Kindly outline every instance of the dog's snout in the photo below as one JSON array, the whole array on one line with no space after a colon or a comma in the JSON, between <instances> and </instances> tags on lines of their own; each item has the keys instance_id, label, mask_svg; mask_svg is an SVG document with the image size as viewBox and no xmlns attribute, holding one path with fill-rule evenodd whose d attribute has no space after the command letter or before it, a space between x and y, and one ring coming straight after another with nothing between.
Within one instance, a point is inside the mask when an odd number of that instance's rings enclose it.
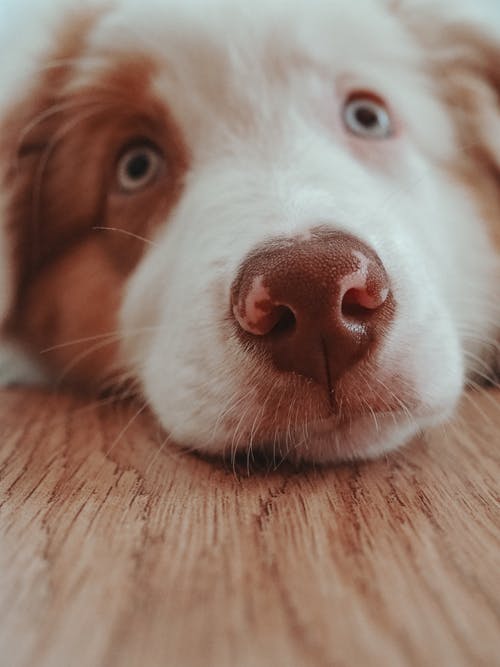
<instances>
[{"instance_id":1,"label":"dog's snout","mask_svg":"<svg viewBox=\"0 0 500 667\"><path fill-rule=\"evenodd\" d=\"M271 242L251 253L243 264L232 289L232 310L240 332L246 341L268 352L279 370L299 374L332 388L334 382L361 359L373 352L382 339L394 313L394 302L387 273L376 252L354 236L321 228L314 231L308 236Z\"/></svg>"}]
</instances>

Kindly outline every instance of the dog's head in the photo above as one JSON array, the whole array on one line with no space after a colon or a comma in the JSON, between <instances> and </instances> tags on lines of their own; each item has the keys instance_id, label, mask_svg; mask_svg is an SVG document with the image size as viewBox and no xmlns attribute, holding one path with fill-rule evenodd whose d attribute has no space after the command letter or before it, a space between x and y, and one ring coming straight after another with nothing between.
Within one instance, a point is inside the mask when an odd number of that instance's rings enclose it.
<instances>
[{"instance_id":1,"label":"dog's head","mask_svg":"<svg viewBox=\"0 0 500 667\"><path fill-rule=\"evenodd\" d=\"M423 13L378 0L238 2L219 0L166 1L120 0L111 3L87 2L69 11L70 2L39 2L32 35L19 32L10 63L2 63L0 155L3 184L0 197L10 271L2 280L11 297L6 327L35 353L41 351L52 374L94 388L132 377L176 442L215 452L259 447L319 461L376 455L403 443L420 430L446 418L454 408L468 373L487 374L499 325L497 256L493 244L500 225L499 52L482 32L459 26L420 31Z\"/></svg>"}]
</instances>

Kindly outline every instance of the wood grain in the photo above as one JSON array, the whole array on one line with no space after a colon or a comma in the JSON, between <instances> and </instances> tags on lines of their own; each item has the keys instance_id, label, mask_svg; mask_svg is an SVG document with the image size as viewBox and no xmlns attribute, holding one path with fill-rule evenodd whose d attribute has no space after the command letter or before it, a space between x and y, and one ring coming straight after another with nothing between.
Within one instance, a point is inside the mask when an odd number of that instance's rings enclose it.
<instances>
[{"instance_id":1,"label":"wood grain","mask_svg":"<svg viewBox=\"0 0 500 667\"><path fill-rule=\"evenodd\" d=\"M468 396L454 425L378 463L327 469L256 471L250 476L161 445L162 437L149 418L132 406L91 406L71 397L14 391L0 393L0 658L1 667L224 667L381 666L422 665L451 667L500 665L500 393Z\"/></svg>"}]
</instances>

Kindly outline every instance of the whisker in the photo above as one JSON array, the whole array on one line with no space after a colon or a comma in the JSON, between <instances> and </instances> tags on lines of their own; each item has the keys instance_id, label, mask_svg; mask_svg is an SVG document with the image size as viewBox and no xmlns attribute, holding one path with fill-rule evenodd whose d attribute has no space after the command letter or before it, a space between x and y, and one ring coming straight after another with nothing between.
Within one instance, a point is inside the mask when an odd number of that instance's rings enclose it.
<instances>
[{"instance_id":1,"label":"whisker","mask_svg":"<svg viewBox=\"0 0 500 667\"><path fill-rule=\"evenodd\" d=\"M220 424L225 417L234 412L237 407L242 403L244 403L253 392L253 388L235 400L231 397L225 405L219 414L215 423L210 440L210 442L214 442L216 433L218 429Z\"/></svg>"},{"instance_id":2,"label":"whisker","mask_svg":"<svg viewBox=\"0 0 500 667\"><path fill-rule=\"evenodd\" d=\"M74 340L69 342L58 344L44 349L39 351L39 354L43 355L51 352L61 350L73 346L89 342L92 342L111 339L115 340L119 338L120 332L114 332L116 333L99 334L97 335Z\"/></svg>"},{"instance_id":3,"label":"whisker","mask_svg":"<svg viewBox=\"0 0 500 667\"><path fill-rule=\"evenodd\" d=\"M150 471L163 452L164 452L168 445L172 440L171 434L168 434L162 442L160 446L151 458L150 463L146 466L144 476L147 477Z\"/></svg>"},{"instance_id":4,"label":"whisker","mask_svg":"<svg viewBox=\"0 0 500 667\"><path fill-rule=\"evenodd\" d=\"M250 458L252 454L252 450L256 431L261 424L263 418L265 414L266 406L274 392L274 390L279 381L279 377L271 383L271 385L269 388L265 399L261 407L260 411L256 412L256 415L253 422L250 433L249 444L247 456L247 474L250 475Z\"/></svg>"},{"instance_id":5,"label":"whisker","mask_svg":"<svg viewBox=\"0 0 500 667\"><path fill-rule=\"evenodd\" d=\"M101 341L87 349L80 354L73 358L71 362L66 366L58 377L56 382L56 386L60 386L75 367L83 361L92 354L101 350L108 346L112 345L116 340L116 339Z\"/></svg>"},{"instance_id":6,"label":"whisker","mask_svg":"<svg viewBox=\"0 0 500 667\"><path fill-rule=\"evenodd\" d=\"M101 106L89 113L80 115L61 127L59 131L53 136L49 144L45 150L40 160L33 182L32 199L33 204L32 231L32 243L35 250L38 250L39 244L40 205L42 196L43 179L53 154L60 141L76 128L81 123L95 116L101 110Z\"/></svg>"},{"instance_id":7,"label":"whisker","mask_svg":"<svg viewBox=\"0 0 500 667\"><path fill-rule=\"evenodd\" d=\"M148 407L148 402L145 402L134 415L130 418L109 447L104 453L104 457L108 458L115 448L123 438L127 432L135 422L143 413Z\"/></svg>"},{"instance_id":8,"label":"whisker","mask_svg":"<svg viewBox=\"0 0 500 667\"><path fill-rule=\"evenodd\" d=\"M110 227L105 227L97 226L92 228L92 230L99 231L109 231L119 233L123 235L145 243L154 247L158 247L158 244L147 238L126 230L120 228Z\"/></svg>"},{"instance_id":9,"label":"whisker","mask_svg":"<svg viewBox=\"0 0 500 667\"><path fill-rule=\"evenodd\" d=\"M472 392L465 392L465 399L471 404L483 421L493 428L496 428L496 426L489 415L484 411L479 402L473 397ZM500 408L500 404L494 401L495 405ZM478 391L483 388L478 387ZM480 390L479 393L483 393Z\"/></svg>"},{"instance_id":10,"label":"whisker","mask_svg":"<svg viewBox=\"0 0 500 667\"><path fill-rule=\"evenodd\" d=\"M66 101L51 105L35 116L31 120L23 129L19 136L17 146L17 155L22 154L22 148L29 135L34 129L45 121L60 113L71 110L99 106L99 108L103 100L95 98L86 98L83 100L76 100Z\"/></svg>"},{"instance_id":11,"label":"whisker","mask_svg":"<svg viewBox=\"0 0 500 667\"><path fill-rule=\"evenodd\" d=\"M120 338L126 338L140 335L144 333L159 332L163 331L168 328L168 325L156 325L158 326L140 327L134 329L122 331L114 331L69 341L55 345L40 351L39 354L44 354L84 343L97 341L113 337Z\"/></svg>"}]
</instances>

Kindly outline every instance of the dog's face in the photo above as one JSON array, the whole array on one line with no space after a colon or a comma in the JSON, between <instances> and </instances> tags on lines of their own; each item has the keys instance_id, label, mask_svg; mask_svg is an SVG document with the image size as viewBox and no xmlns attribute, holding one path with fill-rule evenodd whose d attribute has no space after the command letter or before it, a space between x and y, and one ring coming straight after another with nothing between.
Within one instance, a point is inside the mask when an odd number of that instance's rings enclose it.
<instances>
[{"instance_id":1,"label":"dog's face","mask_svg":"<svg viewBox=\"0 0 500 667\"><path fill-rule=\"evenodd\" d=\"M467 45L450 81L439 78L440 57L413 34L401 12L382 0L263 2L168 2L121 0L110 5L92 2L80 12L53 11L47 30L56 46L28 56L25 70L12 80L13 98L1 113L0 147L4 182L2 197L7 241L12 247L8 280L15 286L8 327L35 352L42 350L52 373L93 388L132 377L172 438L180 444L217 453L266 448L278 455L322 461L376 455L402 444L419 431L446 418L454 408L468 374L491 364L491 344L498 331L498 270L492 230L500 221L498 146L479 118L498 123L498 93L489 77L480 40Z\"/></svg>"}]
</instances>

